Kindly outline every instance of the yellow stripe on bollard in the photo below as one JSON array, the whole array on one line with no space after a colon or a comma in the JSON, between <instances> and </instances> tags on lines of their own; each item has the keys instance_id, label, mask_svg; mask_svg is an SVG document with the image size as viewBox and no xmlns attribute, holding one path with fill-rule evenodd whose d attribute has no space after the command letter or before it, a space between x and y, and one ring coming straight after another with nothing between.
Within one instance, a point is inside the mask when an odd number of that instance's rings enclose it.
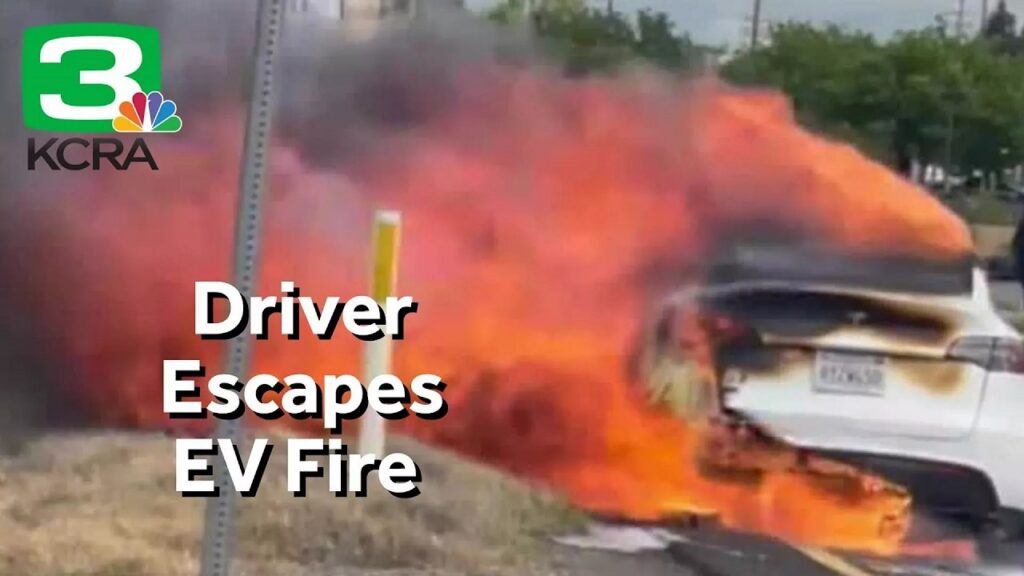
<instances>
[{"instance_id":1,"label":"yellow stripe on bollard","mask_svg":"<svg viewBox=\"0 0 1024 576\"><path fill-rule=\"evenodd\" d=\"M373 265L371 289L371 296L383 305L387 297L393 295L395 289L397 277L398 251L400 238L401 218L400 213L393 211L378 211L375 218L373 238Z\"/></svg>"},{"instance_id":2,"label":"yellow stripe on bollard","mask_svg":"<svg viewBox=\"0 0 1024 576\"><path fill-rule=\"evenodd\" d=\"M370 295L383 306L389 296L393 296L397 283L398 261L401 221L400 213L393 211L378 211L375 215L373 231L371 280ZM358 453L363 454L373 454L380 458L384 457L385 441L385 421L377 412L369 410L362 416L359 437ZM391 354L392 340L386 337L366 343L364 361L364 384L368 386L374 377L391 372Z\"/></svg>"}]
</instances>

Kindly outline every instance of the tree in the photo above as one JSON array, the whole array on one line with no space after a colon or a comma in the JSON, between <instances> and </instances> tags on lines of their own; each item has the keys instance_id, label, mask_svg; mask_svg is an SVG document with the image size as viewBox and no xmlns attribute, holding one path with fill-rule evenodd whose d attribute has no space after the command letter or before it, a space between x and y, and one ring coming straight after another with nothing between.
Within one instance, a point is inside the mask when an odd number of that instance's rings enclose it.
<instances>
[{"instance_id":1,"label":"tree","mask_svg":"<svg viewBox=\"0 0 1024 576\"><path fill-rule=\"evenodd\" d=\"M495 22L506 25L521 21L525 19L527 6L525 0L505 0L492 8L487 15L489 19Z\"/></svg>"},{"instance_id":2,"label":"tree","mask_svg":"<svg viewBox=\"0 0 1024 576\"><path fill-rule=\"evenodd\" d=\"M995 10L985 23L983 33L986 38L994 39L1009 39L1016 36L1016 18L1008 9L1005 0L1000 0Z\"/></svg>"},{"instance_id":3,"label":"tree","mask_svg":"<svg viewBox=\"0 0 1024 576\"><path fill-rule=\"evenodd\" d=\"M964 170L982 170L986 172L997 172L1024 159L1024 131L1020 119L1024 113L1024 64L1019 57L995 52L983 43L974 43L964 47L960 54L960 62L964 72L961 108L957 110L960 120L956 135L955 159Z\"/></svg>"},{"instance_id":4,"label":"tree","mask_svg":"<svg viewBox=\"0 0 1024 576\"><path fill-rule=\"evenodd\" d=\"M803 23L788 23L773 27L771 43L761 44L757 50L739 54L722 68L721 73L727 79L742 85L767 85L782 89L792 100L799 120L810 128L850 141L874 156L888 160L891 156L891 123L886 114L890 106L892 86L892 72L883 50L869 34L848 32L836 26L818 27Z\"/></svg>"},{"instance_id":5,"label":"tree","mask_svg":"<svg viewBox=\"0 0 1024 576\"><path fill-rule=\"evenodd\" d=\"M1024 142L1019 120L1024 111L1024 62L995 48L989 41L963 42L946 34L940 27L899 34L882 44L867 35L830 26L822 28L803 24L787 24L775 27L771 44L738 56L723 69L723 75L737 83L776 86L791 96L800 121L813 129L852 142L866 152L906 173L914 161L954 166L964 173L974 170L996 171L1024 157Z\"/></svg>"},{"instance_id":6,"label":"tree","mask_svg":"<svg viewBox=\"0 0 1024 576\"><path fill-rule=\"evenodd\" d=\"M646 60L666 68L680 69L691 63L687 61L687 48L692 51L693 47L688 38L677 37L674 32L674 26L670 18L664 13L656 13L649 10L641 10L637 16L637 33L634 45L635 54Z\"/></svg>"},{"instance_id":7,"label":"tree","mask_svg":"<svg viewBox=\"0 0 1024 576\"><path fill-rule=\"evenodd\" d=\"M982 36L996 46L1001 52L1016 54L1021 52L1021 40L1017 33L1016 17L1008 10L1005 0L1000 0L996 9L984 24Z\"/></svg>"},{"instance_id":8,"label":"tree","mask_svg":"<svg viewBox=\"0 0 1024 576\"><path fill-rule=\"evenodd\" d=\"M947 164L950 124L956 125L960 97L966 92L962 66L956 53L960 43L940 29L928 29L923 31L901 33L883 48L891 80L883 111L892 121L890 138L892 157L896 168L906 173L912 161Z\"/></svg>"},{"instance_id":9,"label":"tree","mask_svg":"<svg viewBox=\"0 0 1024 576\"><path fill-rule=\"evenodd\" d=\"M501 23L529 21L535 33L546 42L554 56L562 61L570 74L584 74L613 70L631 62L642 61L667 69L684 70L692 67L704 60L705 49L695 44L685 35L677 35L671 20L665 13L643 10L637 13L634 21L620 11L591 9L582 0L550 0L537 4L527 15L528 8L524 0L504 0L488 13L491 19Z\"/></svg>"},{"instance_id":10,"label":"tree","mask_svg":"<svg viewBox=\"0 0 1024 576\"><path fill-rule=\"evenodd\" d=\"M965 42L948 33L943 25L898 34L884 43L870 35L832 25L822 26L794 22L773 26L770 42L738 54L720 70L723 77L737 84L777 87L792 99L798 120L810 129L850 142L868 154L907 174L914 162L946 165L964 174L975 170L997 172L1024 159L1024 59L1011 47L1019 45L1015 18L1001 2L979 39ZM673 71L687 69L702 60L709 50L676 33L670 19L663 13L641 10L633 20L618 12L591 9L578 0L548 0L528 14L524 0L506 0L492 16L506 22L510 14L530 23L572 74L602 73L639 60Z\"/></svg>"},{"instance_id":11,"label":"tree","mask_svg":"<svg viewBox=\"0 0 1024 576\"><path fill-rule=\"evenodd\" d=\"M634 31L627 19L619 13L566 5L553 5L545 4L543 8L537 9L532 16L535 32L547 41L552 48L565 62L567 71L573 74L580 74L616 68L630 59L635 39Z\"/></svg>"}]
</instances>

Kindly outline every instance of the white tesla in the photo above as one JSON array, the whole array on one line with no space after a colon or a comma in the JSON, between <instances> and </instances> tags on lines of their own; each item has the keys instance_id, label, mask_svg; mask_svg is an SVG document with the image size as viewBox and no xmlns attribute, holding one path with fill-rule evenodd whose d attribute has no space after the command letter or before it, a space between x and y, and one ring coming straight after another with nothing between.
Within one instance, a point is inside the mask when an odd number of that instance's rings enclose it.
<instances>
[{"instance_id":1,"label":"white tesla","mask_svg":"<svg viewBox=\"0 0 1024 576\"><path fill-rule=\"evenodd\" d=\"M693 288L674 294L653 324L645 349L647 362L690 364L693 340L672 332L682 315L696 313L711 343L716 378L713 385L690 379L644 378L657 398L687 417L710 411L742 420L789 444L870 470L909 489L916 504L943 515L959 516L979 526L1001 526L1003 533L1019 534L1024 505L1024 348L1021 335L1002 319L991 302L986 274L971 262L914 268L894 261L852 264L832 259L825 267L805 255L776 258L762 252Z\"/></svg>"}]
</instances>

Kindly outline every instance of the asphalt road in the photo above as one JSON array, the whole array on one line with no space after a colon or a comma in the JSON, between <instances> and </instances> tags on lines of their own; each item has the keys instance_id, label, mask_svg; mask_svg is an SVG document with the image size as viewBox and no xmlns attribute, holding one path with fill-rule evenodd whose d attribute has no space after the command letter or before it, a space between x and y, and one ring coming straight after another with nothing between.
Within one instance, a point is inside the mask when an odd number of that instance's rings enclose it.
<instances>
[{"instance_id":1,"label":"asphalt road","mask_svg":"<svg viewBox=\"0 0 1024 576\"><path fill-rule=\"evenodd\" d=\"M994 281L990 283L990 290L993 302L999 310L1011 312L1019 312L1024 310L1024 293L1022 293L1021 286L1017 282L999 281Z\"/></svg>"},{"instance_id":2,"label":"asphalt road","mask_svg":"<svg viewBox=\"0 0 1024 576\"><path fill-rule=\"evenodd\" d=\"M699 529L685 532L686 540L670 544L667 551L681 566L701 576L977 576L1024 576L1024 542L1004 545L996 552L997 558L988 558L973 562L912 557L883 558L793 546L777 540L761 536L738 534L725 531Z\"/></svg>"},{"instance_id":3,"label":"asphalt road","mask_svg":"<svg viewBox=\"0 0 1024 576\"><path fill-rule=\"evenodd\" d=\"M604 554L603 565L623 567L629 562L628 573L646 576L890 576L1024 576L1024 541L987 548L987 556L974 562L918 557L885 558L796 546L766 536L737 533L711 525L639 526L624 524L594 524L587 534L559 540L564 545L589 549L591 554Z\"/></svg>"}]
</instances>

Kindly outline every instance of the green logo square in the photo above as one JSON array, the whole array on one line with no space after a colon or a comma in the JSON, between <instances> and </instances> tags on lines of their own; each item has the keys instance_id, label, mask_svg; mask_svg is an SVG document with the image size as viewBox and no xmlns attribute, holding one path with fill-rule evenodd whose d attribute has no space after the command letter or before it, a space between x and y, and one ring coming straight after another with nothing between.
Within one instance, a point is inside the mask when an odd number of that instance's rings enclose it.
<instances>
[{"instance_id":1,"label":"green logo square","mask_svg":"<svg viewBox=\"0 0 1024 576\"><path fill-rule=\"evenodd\" d=\"M112 124L121 102L130 101L136 92L148 93L160 89L161 74L159 30L150 27L109 23L74 23L41 26L25 29L22 46L22 101L24 122L27 128L44 131L109 133L115 131Z\"/></svg>"}]
</instances>

